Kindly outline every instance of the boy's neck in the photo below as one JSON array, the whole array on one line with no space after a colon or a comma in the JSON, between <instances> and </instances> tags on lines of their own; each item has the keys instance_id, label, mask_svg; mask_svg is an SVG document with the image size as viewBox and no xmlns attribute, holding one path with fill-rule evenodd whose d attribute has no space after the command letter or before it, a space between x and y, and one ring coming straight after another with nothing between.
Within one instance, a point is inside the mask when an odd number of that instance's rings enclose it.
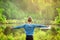
<instances>
[{"instance_id":1,"label":"boy's neck","mask_svg":"<svg viewBox=\"0 0 60 40\"><path fill-rule=\"evenodd\" d=\"M31 22L28 22L28 24L31 24Z\"/></svg>"}]
</instances>

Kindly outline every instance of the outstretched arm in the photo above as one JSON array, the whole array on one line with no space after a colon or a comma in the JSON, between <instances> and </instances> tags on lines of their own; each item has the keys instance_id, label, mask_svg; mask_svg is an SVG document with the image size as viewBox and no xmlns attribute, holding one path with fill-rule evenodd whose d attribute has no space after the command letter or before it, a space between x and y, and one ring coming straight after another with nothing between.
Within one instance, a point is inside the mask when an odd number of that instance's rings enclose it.
<instances>
[{"instance_id":1,"label":"outstretched arm","mask_svg":"<svg viewBox=\"0 0 60 40\"><path fill-rule=\"evenodd\" d=\"M47 26L39 24L34 24L35 27L43 28L47 28Z\"/></svg>"},{"instance_id":2,"label":"outstretched arm","mask_svg":"<svg viewBox=\"0 0 60 40\"><path fill-rule=\"evenodd\" d=\"M43 27L39 29L51 29L51 25L46 26L48 27Z\"/></svg>"},{"instance_id":3,"label":"outstretched arm","mask_svg":"<svg viewBox=\"0 0 60 40\"><path fill-rule=\"evenodd\" d=\"M35 27L43 29L51 29L51 25L47 26L39 24L34 24Z\"/></svg>"},{"instance_id":4,"label":"outstretched arm","mask_svg":"<svg viewBox=\"0 0 60 40\"><path fill-rule=\"evenodd\" d=\"M22 26L18 26L11 28L14 29L24 28L24 25L20 25Z\"/></svg>"}]
</instances>

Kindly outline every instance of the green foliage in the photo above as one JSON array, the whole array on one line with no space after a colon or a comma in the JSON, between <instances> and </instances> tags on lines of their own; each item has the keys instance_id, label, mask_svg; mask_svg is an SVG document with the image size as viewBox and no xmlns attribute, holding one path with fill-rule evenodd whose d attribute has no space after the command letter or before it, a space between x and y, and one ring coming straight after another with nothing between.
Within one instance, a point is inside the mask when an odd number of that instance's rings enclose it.
<instances>
[{"instance_id":1,"label":"green foliage","mask_svg":"<svg viewBox=\"0 0 60 40\"><path fill-rule=\"evenodd\" d=\"M57 8L58 14L58 16L56 18L56 22L60 24L60 8Z\"/></svg>"},{"instance_id":2,"label":"green foliage","mask_svg":"<svg viewBox=\"0 0 60 40\"><path fill-rule=\"evenodd\" d=\"M56 9L58 13L56 14L59 14L55 17L55 21L51 24L56 24L60 26L60 8L56 8Z\"/></svg>"},{"instance_id":3,"label":"green foliage","mask_svg":"<svg viewBox=\"0 0 60 40\"><path fill-rule=\"evenodd\" d=\"M2 16L4 9L0 8L0 23L4 23L6 20L5 16L3 14Z\"/></svg>"}]
</instances>

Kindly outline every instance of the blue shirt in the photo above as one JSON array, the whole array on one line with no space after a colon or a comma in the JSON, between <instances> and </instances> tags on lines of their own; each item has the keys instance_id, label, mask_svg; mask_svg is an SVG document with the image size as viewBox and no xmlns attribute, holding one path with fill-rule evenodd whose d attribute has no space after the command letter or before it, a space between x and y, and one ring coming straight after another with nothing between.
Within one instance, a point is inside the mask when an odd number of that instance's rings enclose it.
<instances>
[{"instance_id":1,"label":"blue shirt","mask_svg":"<svg viewBox=\"0 0 60 40\"><path fill-rule=\"evenodd\" d=\"M46 26L45 25L35 24L25 24L23 25L14 27L13 29L15 29L24 28L25 30L26 35L33 35L34 29L34 28L38 27L39 28L45 28Z\"/></svg>"}]
</instances>

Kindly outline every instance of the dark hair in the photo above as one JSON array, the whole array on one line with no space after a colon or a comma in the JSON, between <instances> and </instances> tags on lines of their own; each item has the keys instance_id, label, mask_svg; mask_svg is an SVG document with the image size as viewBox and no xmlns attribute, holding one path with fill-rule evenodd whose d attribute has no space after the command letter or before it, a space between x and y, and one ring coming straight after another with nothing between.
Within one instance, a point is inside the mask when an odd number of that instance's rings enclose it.
<instances>
[{"instance_id":1,"label":"dark hair","mask_svg":"<svg viewBox=\"0 0 60 40\"><path fill-rule=\"evenodd\" d=\"M32 17L28 17L28 22L32 22Z\"/></svg>"}]
</instances>

